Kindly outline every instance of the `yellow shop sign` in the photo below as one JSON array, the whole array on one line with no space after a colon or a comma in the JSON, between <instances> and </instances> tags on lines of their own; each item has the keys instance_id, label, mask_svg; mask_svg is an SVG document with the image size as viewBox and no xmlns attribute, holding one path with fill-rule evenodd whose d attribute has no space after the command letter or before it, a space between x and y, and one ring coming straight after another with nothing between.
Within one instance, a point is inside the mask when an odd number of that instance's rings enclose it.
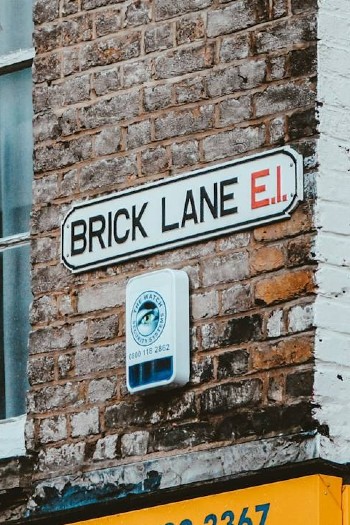
<instances>
[{"instance_id":1,"label":"yellow shop sign","mask_svg":"<svg viewBox=\"0 0 350 525\"><path fill-rule=\"evenodd\" d=\"M77 523L74 525L153 525L306 525L350 525L349 513L350 503L350 491L348 486L343 486L341 478L322 475L313 475L294 479L192 499L90 520Z\"/></svg>"}]
</instances>

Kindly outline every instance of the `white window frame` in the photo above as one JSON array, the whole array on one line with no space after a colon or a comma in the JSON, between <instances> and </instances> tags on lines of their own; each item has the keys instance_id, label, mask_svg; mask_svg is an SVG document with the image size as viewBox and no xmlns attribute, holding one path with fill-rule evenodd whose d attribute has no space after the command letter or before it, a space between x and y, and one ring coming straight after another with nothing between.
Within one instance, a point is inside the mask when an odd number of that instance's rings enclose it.
<instances>
[{"instance_id":1,"label":"white window frame","mask_svg":"<svg viewBox=\"0 0 350 525\"><path fill-rule=\"evenodd\" d=\"M2 459L25 455L26 451L25 442L25 435L26 413L17 417L0 420L0 459ZM17 51L0 56L0 75L9 73L25 69L31 67L36 52L32 46L31 48ZM11 247L19 246L30 243L30 231L16 234L6 237L0 238L0 253Z\"/></svg>"}]
</instances>

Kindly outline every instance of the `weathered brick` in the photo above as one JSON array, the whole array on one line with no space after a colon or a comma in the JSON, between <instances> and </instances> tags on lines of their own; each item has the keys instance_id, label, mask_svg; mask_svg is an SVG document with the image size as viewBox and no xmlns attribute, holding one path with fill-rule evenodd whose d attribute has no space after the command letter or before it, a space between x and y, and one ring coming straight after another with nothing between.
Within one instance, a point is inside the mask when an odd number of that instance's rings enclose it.
<instances>
[{"instance_id":1,"label":"weathered brick","mask_svg":"<svg viewBox=\"0 0 350 525\"><path fill-rule=\"evenodd\" d=\"M256 113L258 117L279 112L292 110L310 105L315 102L315 94L312 85L307 82L297 84L290 82L286 84L269 86L264 92L255 95Z\"/></svg>"},{"instance_id":2,"label":"weathered brick","mask_svg":"<svg viewBox=\"0 0 350 525\"><path fill-rule=\"evenodd\" d=\"M145 30L144 38L145 54L157 51L161 51L173 47L173 33L172 24L164 24L151 27Z\"/></svg>"},{"instance_id":3,"label":"weathered brick","mask_svg":"<svg viewBox=\"0 0 350 525\"><path fill-rule=\"evenodd\" d=\"M256 284L255 293L256 303L259 304L268 304L267 305L282 301L287 301L293 298L310 293L314 290L313 277L313 272L310 270L300 270L298 271L285 273L260 281Z\"/></svg>"},{"instance_id":4,"label":"weathered brick","mask_svg":"<svg viewBox=\"0 0 350 525\"><path fill-rule=\"evenodd\" d=\"M59 13L59 0L35 0L34 5L34 21L36 24L40 24L51 21L58 17Z\"/></svg>"},{"instance_id":5,"label":"weathered brick","mask_svg":"<svg viewBox=\"0 0 350 525\"><path fill-rule=\"evenodd\" d=\"M119 320L117 316L113 315L107 317L94 319L90 320L89 325L89 340L93 342L106 339L111 339L115 337L118 333L119 324Z\"/></svg>"},{"instance_id":6,"label":"weathered brick","mask_svg":"<svg viewBox=\"0 0 350 525\"><path fill-rule=\"evenodd\" d=\"M127 6L125 17L125 25L130 26L136 26L146 24L150 21L151 17L151 4L150 0L134 0L131 4Z\"/></svg>"},{"instance_id":7,"label":"weathered brick","mask_svg":"<svg viewBox=\"0 0 350 525\"><path fill-rule=\"evenodd\" d=\"M299 139L306 136L312 136L317 133L318 121L316 117L315 111L314 107L309 109L295 113L288 117L288 131L290 139L293 140Z\"/></svg>"},{"instance_id":8,"label":"weathered brick","mask_svg":"<svg viewBox=\"0 0 350 525\"><path fill-rule=\"evenodd\" d=\"M51 292L59 290L64 289L72 282L72 275L68 271L63 265L57 265L51 266L47 265L39 268L36 268L33 274L32 279L32 287L33 293L44 293Z\"/></svg>"},{"instance_id":9,"label":"weathered brick","mask_svg":"<svg viewBox=\"0 0 350 525\"><path fill-rule=\"evenodd\" d=\"M120 344L115 345L77 350L75 360L75 371L78 376L92 373L104 370L110 370L122 365L124 361L124 346Z\"/></svg>"},{"instance_id":10,"label":"weathered brick","mask_svg":"<svg viewBox=\"0 0 350 525\"><path fill-rule=\"evenodd\" d=\"M82 48L80 54L80 65L82 71L93 67L107 65L137 57L140 55L141 36L139 32L129 32L122 36L115 36L87 43Z\"/></svg>"},{"instance_id":11,"label":"weathered brick","mask_svg":"<svg viewBox=\"0 0 350 525\"><path fill-rule=\"evenodd\" d=\"M299 206L297 210L293 212L292 216L288 220L269 225L265 225L254 230L254 236L257 241L269 241L276 240L302 233L310 231L312 227L310 214L307 206Z\"/></svg>"},{"instance_id":12,"label":"weathered brick","mask_svg":"<svg viewBox=\"0 0 350 525\"><path fill-rule=\"evenodd\" d=\"M259 403L262 398L262 382L258 379L250 379L244 381L227 384L222 384L208 389L202 392L200 401L202 414L215 414L228 411L238 407L253 406Z\"/></svg>"},{"instance_id":13,"label":"weathered brick","mask_svg":"<svg viewBox=\"0 0 350 525\"><path fill-rule=\"evenodd\" d=\"M59 120L60 130L62 136L68 136L74 134L80 130L79 115L79 111L74 108L70 108L63 112Z\"/></svg>"},{"instance_id":14,"label":"weathered brick","mask_svg":"<svg viewBox=\"0 0 350 525\"><path fill-rule=\"evenodd\" d=\"M288 14L288 0L275 0L273 1L272 12L272 17L275 19L285 16Z\"/></svg>"},{"instance_id":15,"label":"weathered brick","mask_svg":"<svg viewBox=\"0 0 350 525\"><path fill-rule=\"evenodd\" d=\"M106 36L110 34L115 33L122 28L122 21L121 12L119 8L114 9L109 9L102 11L96 12L95 17L95 22L96 36L101 37Z\"/></svg>"},{"instance_id":16,"label":"weathered brick","mask_svg":"<svg viewBox=\"0 0 350 525\"><path fill-rule=\"evenodd\" d=\"M264 53L277 50L278 49L287 48L295 45L316 40L316 18L308 16L301 18L294 18L289 21L281 21L263 30L256 32L255 37L255 42L257 53Z\"/></svg>"},{"instance_id":17,"label":"weathered brick","mask_svg":"<svg viewBox=\"0 0 350 525\"><path fill-rule=\"evenodd\" d=\"M41 443L45 443L56 442L67 438L67 425L66 416L62 415L52 417L43 419L40 424L40 439Z\"/></svg>"},{"instance_id":18,"label":"weathered brick","mask_svg":"<svg viewBox=\"0 0 350 525\"><path fill-rule=\"evenodd\" d=\"M191 366L190 380L191 384L199 384L204 383L210 381L214 378L214 365L213 360L211 356L208 355L203 357L198 361L193 361L192 359ZM191 349L195 349L195 345L192 345Z\"/></svg>"},{"instance_id":19,"label":"weathered brick","mask_svg":"<svg viewBox=\"0 0 350 525\"><path fill-rule=\"evenodd\" d=\"M61 29L60 25L56 24L48 24L36 29L33 34L35 47L37 54L48 52L60 47L61 47Z\"/></svg>"},{"instance_id":20,"label":"weathered brick","mask_svg":"<svg viewBox=\"0 0 350 525\"><path fill-rule=\"evenodd\" d=\"M214 106L210 105L206 106L202 106L192 111L173 112L169 112L164 116L159 117L155 121L155 135L157 140L198 132L212 127L214 122Z\"/></svg>"},{"instance_id":21,"label":"weathered brick","mask_svg":"<svg viewBox=\"0 0 350 525\"><path fill-rule=\"evenodd\" d=\"M312 263L314 260L314 254L313 239L308 236L301 236L303 237L296 238L289 241L287 245L287 265L288 267L303 265Z\"/></svg>"},{"instance_id":22,"label":"weathered brick","mask_svg":"<svg viewBox=\"0 0 350 525\"><path fill-rule=\"evenodd\" d=\"M57 409L61 409L70 406L70 407L79 405L79 384L69 382L63 385L49 386L43 387L39 390L30 392L28 396L28 403L29 411L36 412L45 412Z\"/></svg>"},{"instance_id":23,"label":"weathered brick","mask_svg":"<svg viewBox=\"0 0 350 525\"><path fill-rule=\"evenodd\" d=\"M58 178L57 174L51 174L43 177L39 179L35 179L32 186L33 190L33 203L38 204L51 203L58 196L59 192Z\"/></svg>"},{"instance_id":24,"label":"weathered brick","mask_svg":"<svg viewBox=\"0 0 350 525\"><path fill-rule=\"evenodd\" d=\"M212 4L212 0L177 0L175 3L171 0L155 0L155 16L156 20L160 20L176 16L208 7Z\"/></svg>"},{"instance_id":25,"label":"weathered brick","mask_svg":"<svg viewBox=\"0 0 350 525\"><path fill-rule=\"evenodd\" d=\"M113 67L113 68L95 72L93 85L96 93L98 96L106 94L111 92L116 91L121 87L121 75L119 67Z\"/></svg>"},{"instance_id":26,"label":"weathered brick","mask_svg":"<svg viewBox=\"0 0 350 525\"><path fill-rule=\"evenodd\" d=\"M286 56L282 55L283 56L277 56L269 58L269 64L270 70L268 76L269 81L277 80L281 80L288 76L288 64Z\"/></svg>"},{"instance_id":27,"label":"weathered brick","mask_svg":"<svg viewBox=\"0 0 350 525\"><path fill-rule=\"evenodd\" d=\"M68 76L79 72L80 70L79 51L79 47L74 47L70 48L64 48L62 52L62 72L64 76Z\"/></svg>"},{"instance_id":28,"label":"weathered brick","mask_svg":"<svg viewBox=\"0 0 350 525\"><path fill-rule=\"evenodd\" d=\"M243 96L236 99L229 99L225 100L218 105L219 111L219 116L218 125L224 127L233 124L249 120L252 116L253 112L252 105L252 101L250 96Z\"/></svg>"},{"instance_id":29,"label":"weathered brick","mask_svg":"<svg viewBox=\"0 0 350 525\"><path fill-rule=\"evenodd\" d=\"M75 140L71 140L63 142L58 142L54 144L43 146L36 149L34 153L34 164L36 172L40 172L63 168L76 163L80 161L89 159L92 155L92 146L90 137L82 137Z\"/></svg>"},{"instance_id":30,"label":"weathered brick","mask_svg":"<svg viewBox=\"0 0 350 525\"><path fill-rule=\"evenodd\" d=\"M72 437L87 436L93 434L97 434L99 431L99 412L97 407L96 407L89 410L82 412L77 413L70 416L71 432Z\"/></svg>"},{"instance_id":31,"label":"weathered brick","mask_svg":"<svg viewBox=\"0 0 350 525\"><path fill-rule=\"evenodd\" d=\"M203 282L204 286L209 286L220 283L233 281L243 279L249 275L248 262L248 256L246 252L238 252L233 254L214 257L213 259L207 260L203 266Z\"/></svg>"},{"instance_id":32,"label":"weathered brick","mask_svg":"<svg viewBox=\"0 0 350 525\"><path fill-rule=\"evenodd\" d=\"M211 45L196 44L189 48L180 49L163 54L155 59L155 75L157 79L164 79L206 69L213 65L214 57L214 51Z\"/></svg>"},{"instance_id":33,"label":"weathered brick","mask_svg":"<svg viewBox=\"0 0 350 525\"><path fill-rule=\"evenodd\" d=\"M84 463L85 455L85 443L81 442L80 443L70 444L65 444L58 448L51 448L43 449L39 452L38 461L38 465L39 471L46 471L48 472L60 470L68 467L70 469L75 466L79 466Z\"/></svg>"},{"instance_id":34,"label":"weathered brick","mask_svg":"<svg viewBox=\"0 0 350 525\"><path fill-rule=\"evenodd\" d=\"M284 252L282 246L266 246L255 250L251 253L250 262L250 266L253 273L259 273L267 271L275 270L280 268L284 266L285 261L285 257Z\"/></svg>"},{"instance_id":35,"label":"weathered brick","mask_svg":"<svg viewBox=\"0 0 350 525\"><path fill-rule=\"evenodd\" d=\"M71 354L61 354L58 358L58 371L59 379L65 379L72 376L73 374L72 372L74 368L74 356Z\"/></svg>"},{"instance_id":36,"label":"weathered brick","mask_svg":"<svg viewBox=\"0 0 350 525\"><path fill-rule=\"evenodd\" d=\"M47 232L51 230L55 229L59 227L62 221L65 214L65 210L58 206L51 206L48 204L32 212L32 232L34 233Z\"/></svg>"},{"instance_id":37,"label":"weathered brick","mask_svg":"<svg viewBox=\"0 0 350 525\"><path fill-rule=\"evenodd\" d=\"M37 56L34 61L33 77L34 81L40 83L46 81L51 81L59 78L61 73L61 63L60 56L58 52L51 52L50 54L42 56Z\"/></svg>"},{"instance_id":38,"label":"weathered brick","mask_svg":"<svg viewBox=\"0 0 350 525\"><path fill-rule=\"evenodd\" d=\"M46 322L52 321L56 316L58 312L56 298L49 295L45 295L39 298L35 298L32 303L30 313L30 319L33 324L37 323Z\"/></svg>"},{"instance_id":39,"label":"weathered brick","mask_svg":"<svg viewBox=\"0 0 350 525\"><path fill-rule=\"evenodd\" d=\"M241 439L249 437L253 437L258 440L261 437L270 435L278 432L284 435L297 432L310 430L315 427L315 423L312 417L310 404L304 403L299 403L288 406L279 406L279 405L261 408L257 407L253 410L243 410L223 419L218 427L217 434L218 438L224 440Z\"/></svg>"},{"instance_id":40,"label":"weathered brick","mask_svg":"<svg viewBox=\"0 0 350 525\"><path fill-rule=\"evenodd\" d=\"M94 403L100 403L110 399L115 395L117 381L116 377L112 377L108 378L104 378L93 380L89 383L87 396L89 402Z\"/></svg>"},{"instance_id":41,"label":"weathered brick","mask_svg":"<svg viewBox=\"0 0 350 525\"><path fill-rule=\"evenodd\" d=\"M304 49L300 49L294 50L290 53L290 72L292 76L312 75L316 73L317 67L317 46L311 46Z\"/></svg>"},{"instance_id":42,"label":"weathered brick","mask_svg":"<svg viewBox=\"0 0 350 525\"><path fill-rule=\"evenodd\" d=\"M110 459L114 459L118 456L117 448L119 436L117 435L111 435L100 439L97 441L95 450L93 456L93 460L98 461L106 460Z\"/></svg>"},{"instance_id":43,"label":"weathered brick","mask_svg":"<svg viewBox=\"0 0 350 525\"><path fill-rule=\"evenodd\" d=\"M299 364L307 362L312 360L313 344L313 338L303 336L301 337L286 338L276 343L260 345L252 350L251 355L251 364L253 369L257 370L270 369Z\"/></svg>"},{"instance_id":44,"label":"weathered brick","mask_svg":"<svg viewBox=\"0 0 350 525\"><path fill-rule=\"evenodd\" d=\"M61 10L62 16L65 16L77 13L79 10L79 0L63 0Z\"/></svg>"},{"instance_id":45,"label":"weathered brick","mask_svg":"<svg viewBox=\"0 0 350 525\"><path fill-rule=\"evenodd\" d=\"M214 436L214 430L211 424L205 423L190 423L169 427L163 427L154 431L151 436L150 445L150 450L154 452L172 450L180 448L194 447L204 443L210 442Z\"/></svg>"},{"instance_id":46,"label":"weathered brick","mask_svg":"<svg viewBox=\"0 0 350 525\"><path fill-rule=\"evenodd\" d=\"M255 341L260 339L262 334L262 316L259 314L255 314L233 319L226 322L206 324L201 327L202 341L202 345L204 350L240 344L249 341Z\"/></svg>"},{"instance_id":47,"label":"weathered brick","mask_svg":"<svg viewBox=\"0 0 350 525\"><path fill-rule=\"evenodd\" d=\"M127 129L127 139L126 137L127 144L127 148L130 149L137 148L143 145L145 145L151 142L151 123L148 119L143 121L129 125Z\"/></svg>"},{"instance_id":48,"label":"weathered brick","mask_svg":"<svg viewBox=\"0 0 350 525\"><path fill-rule=\"evenodd\" d=\"M291 4L293 13L297 13L311 9L316 10L318 6L318 4L317 0L292 0Z\"/></svg>"},{"instance_id":49,"label":"weathered brick","mask_svg":"<svg viewBox=\"0 0 350 525\"><path fill-rule=\"evenodd\" d=\"M227 352L218 356L217 363L217 378L220 380L229 378L235 376L241 375L247 373L249 368L249 353L244 349L231 352Z\"/></svg>"},{"instance_id":50,"label":"weathered brick","mask_svg":"<svg viewBox=\"0 0 350 525\"><path fill-rule=\"evenodd\" d=\"M109 128L105 128L99 133L95 136L95 149L96 155L106 155L117 152L120 148L121 136L121 131L119 126L114 126Z\"/></svg>"},{"instance_id":51,"label":"weathered brick","mask_svg":"<svg viewBox=\"0 0 350 525\"><path fill-rule=\"evenodd\" d=\"M168 84L164 84L145 88L144 93L144 106L146 111L152 111L165 108L172 104L172 86Z\"/></svg>"},{"instance_id":52,"label":"weathered brick","mask_svg":"<svg viewBox=\"0 0 350 525\"><path fill-rule=\"evenodd\" d=\"M145 83L151 80L152 72L152 63L148 60L141 60L125 64L123 69L124 75L124 87L128 88L136 85Z\"/></svg>"},{"instance_id":53,"label":"weathered brick","mask_svg":"<svg viewBox=\"0 0 350 525\"><path fill-rule=\"evenodd\" d=\"M122 457L135 456L141 456L147 454L148 445L149 439L149 432L145 431L138 431L136 432L122 435L121 440L121 453Z\"/></svg>"},{"instance_id":54,"label":"weathered brick","mask_svg":"<svg viewBox=\"0 0 350 525\"><path fill-rule=\"evenodd\" d=\"M179 19L176 23L176 41L178 45L195 41L203 38L205 34L205 17L201 14L190 14Z\"/></svg>"},{"instance_id":55,"label":"weathered brick","mask_svg":"<svg viewBox=\"0 0 350 525\"><path fill-rule=\"evenodd\" d=\"M127 118L131 118L139 114L139 94L136 90L131 92L119 94L107 100L101 100L92 105L81 110L81 126L90 129L114 123Z\"/></svg>"},{"instance_id":56,"label":"weathered brick","mask_svg":"<svg viewBox=\"0 0 350 525\"><path fill-rule=\"evenodd\" d=\"M81 191L85 191L119 184L125 182L130 177L136 175L137 171L136 159L134 155L131 155L127 157L114 158L101 160L89 165L81 171L80 186Z\"/></svg>"},{"instance_id":57,"label":"weathered brick","mask_svg":"<svg viewBox=\"0 0 350 525\"><path fill-rule=\"evenodd\" d=\"M246 58L250 55L250 45L249 34L239 34L232 36L223 38L220 47L220 62L232 62L230 61Z\"/></svg>"},{"instance_id":58,"label":"weathered brick","mask_svg":"<svg viewBox=\"0 0 350 525\"><path fill-rule=\"evenodd\" d=\"M30 334L31 340L31 353L40 353L47 352L54 349L64 349L73 346L81 345L87 341L87 330L88 324L86 320L78 321L78 322L61 326L56 328L48 327L34 331Z\"/></svg>"},{"instance_id":59,"label":"weathered brick","mask_svg":"<svg viewBox=\"0 0 350 525\"><path fill-rule=\"evenodd\" d=\"M214 37L243 29L253 25L256 23L256 14L255 12L256 2L244 0L236 0L232 5L214 10L208 12L208 26L207 33L209 37Z\"/></svg>"},{"instance_id":60,"label":"weathered brick","mask_svg":"<svg viewBox=\"0 0 350 525\"><path fill-rule=\"evenodd\" d=\"M154 424L165 421L174 421L192 417L197 414L194 392L186 392L176 396L163 391L162 397L157 396L148 397L146 402L141 400L133 403L121 403L106 408L105 418L106 428L110 429L121 428L125 428L125 425L137 425Z\"/></svg>"},{"instance_id":61,"label":"weathered brick","mask_svg":"<svg viewBox=\"0 0 350 525\"><path fill-rule=\"evenodd\" d=\"M60 29L62 33L63 45L70 45L85 41L91 40L93 35L93 20L90 15L82 14L84 15L64 20L60 26Z\"/></svg>"},{"instance_id":62,"label":"weathered brick","mask_svg":"<svg viewBox=\"0 0 350 525\"><path fill-rule=\"evenodd\" d=\"M225 314L236 313L244 311L249 309L252 305L252 299L251 292L249 284L242 284L238 283L233 286L222 291L222 313Z\"/></svg>"},{"instance_id":63,"label":"weathered brick","mask_svg":"<svg viewBox=\"0 0 350 525\"><path fill-rule=\"evenodd\" d=\"M77 308L79 313L85 313L97 310L101 310L122 305L124 300L124 283L116 283L111 282L89 287L81 290L78 295L78 304Z\"/></svg>"},{"instance_id":64,"label":"weathered brick","mask_svg":"<svg viewBox=\"0 0 350 525\"><path fill-rule=\"evenodd\" d=\"M268 387L268 391L267 395L268 399L276 403L280 403L283 401L284 395L284 375L280 375L276 377L270 377Z\"/></svg>"},{"instance_id":65,"label":"weathered brick","mask_svg":"<svg viewBox=\"0 0 350 525\"><path fill-rule=\"evenodd\" d=\"M304 305L297 305L290 309L288 313L288 331L293 333L294 332L299 332L311 329L312 328L314 319L313 304L308 304Z\"/></svg>"},{"instance_id":66,"label":"weathered brick","mask_svg":"<svg viewBox=\"0 0 350 525\"><path fill-rule=\"evenodd\" d=\"M283 314L283 310L279 309L271 312L268 316L267 321L266 327L267 331L267 337L272 338L280 337L280 336L285 333Z\"/></svg>"},{"instance_id":67,"label":"weathered brick","mask_svg":"<svg viewBox=\"0 0 350 525\"><path fill-rule=\"evenodd\" d=\"M54 380L54 359L49 356L44 356L46 357L33 358L29 361L28 368L28 379L30 384L33 385L48 382Z\"/></svg>"},{"instance_id":68,"label":"weathered brick","mask_svg":"<svg viewBox=\"0 0 350 525\"><path fill-rule=\"evenodd\" d=\"M141 168L142 174L147 175L152 175L160 173L168 169L169 165L169 155L167 149L163 147L159 146L159 147L146 150L142 152L141 157Z\"/></svg>"},{"instance_id":69,"label":"weathered brick","mask_svg":"<svg viewBox=\"0 0 350 525\"><path fill-rule=\"evenodd\" d=\"M172 157L172 162L173 166L179 167L189 166L195 164L199 161L199 145L197 141L190 141L186 142L177 143L173 144L171 149Z\"/></svg>"},{"instance_id":70,"label":"weathered brick","mask_svg":"<svg viewBox=\"0 0 350 525\"><path fill-rule=\"evenodd\" d=\"M255 60L240 64L242 65L228 67L210 73L207 80L207 90L209 96L214 97L235 93L237 91L250 89L259 86L264 82L266 75L266 60Z\"/></svg>"},{"instance_id":71,"label":"weathered brick","mask_svg":"<svg viewBox=\"0 0 350 525\"><path fill-rule=\"evenodd\" d=\"M219 302L218 291L213 290L206 293L200 294L192 295L191 308L191 317L195 320L213 317L218 315L219 311Z\"/></svg>"},{"instance_id":72,"label":"weathered brick","mask_svg":"<svg viewBox=\"0 0 350 525\"><path fill-rule=\"evenodd\" d=\"M261 126L240 128L210 136L204 139L203 142L204 157L206 161L211 161L244 153L262 146L265 142L265 128L262 124Z\"/></svg>"},{"instance_id":73,"label":"weathered brick","mask_svg":"<svg viewBox=\"0 0 350 525\"><path fill-rule=\"evenodd\" d=\"M175 96L177 103L186 103L195 102L206 98L205 89L204 79L201 77L193 77L195 78L186 79L179 83L175 84L174 88L175 92Z\"/></svg>"},{"instance_id":74,"label":"weathered brick","mask_svg":"<svg viewBox=\"0 0 350 525\"><path fill-rule=\"evenodd\" d=\"M312 370L307 370L309 371L298 372L288 375L286 379L286 391L287 395L297 398L299 398L302 396L311 396L313 392L314 379Z\"/></svg>"},{"instance_id":75,"label":"weathered brick","mask_svg":"<svg viewBox=\"0 0 350 525\"><path fill-rule=\"evenodd\" d=\"M284 144L286 132L286 121L285 117L281 116L275 118L271 120L269 129L270 137L270 142L273 144L285 145Z\"/></svg>"}]
</instances>

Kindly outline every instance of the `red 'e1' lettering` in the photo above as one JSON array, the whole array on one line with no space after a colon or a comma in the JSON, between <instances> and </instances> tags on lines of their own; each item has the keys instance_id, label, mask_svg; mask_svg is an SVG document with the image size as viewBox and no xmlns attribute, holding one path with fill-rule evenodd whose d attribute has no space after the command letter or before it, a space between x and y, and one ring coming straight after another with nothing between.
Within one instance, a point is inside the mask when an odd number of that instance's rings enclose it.
<instances>
[{"instance_id":1,"label":"red 'e1' lettering","mask_svg":"<svg viewBox=\"0 0 350 525\"><path fill-rule=\"evenodd\" d=\"M268 198L263 199L259 200L256 200L256 194L262 193L266 191L266 187L264 184L257 186L255 181L259 178L269 176L269 169L266 169L251 173L251 208L254 209L270 205L270 199Z\"/></svg>"}]
</instances>

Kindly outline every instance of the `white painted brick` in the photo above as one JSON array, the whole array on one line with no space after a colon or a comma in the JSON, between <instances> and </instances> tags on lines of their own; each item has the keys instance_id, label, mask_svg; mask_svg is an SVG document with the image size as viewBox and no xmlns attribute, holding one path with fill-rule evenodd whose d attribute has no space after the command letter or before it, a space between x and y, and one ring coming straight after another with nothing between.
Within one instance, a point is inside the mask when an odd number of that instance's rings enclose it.
<instances>
[{"instance_id":1,"label":"white painted brick","mask_svg":"<svg viewBox=\"0 0 350 525\"><path fill-rule=\"evenodd\" d=\"M139 431L131 434L126 434L122 436L121 441L121 451L123 456L145 455L147 452L149 437L149 433L145 431Z\"/></svg>"},{"instance_id":2,"label":"white painted brick","mask_svg":"<svg viewBox=\"0 0 350 525\"><path fill-rule=\"evenodd\" d=\"M72 437L82 436L87 436L91 434L95 434L99 432L99 415L98 408L93 408L93 409L75 414L71 417Z\"/></svg>"},{"instance_id":3,"label":"white painted brick","mask_svg":"<svg viewBox=\"0 0 350 525\"><path fill-rule=\"evenodd\" d=\"M283 323L283 310L278 310L271 313L267 321L267 329L268 337L277 337L281 336L282 333L284 328Z\"/></svg>"},{"instance_id":4,"label":"white painted brick","mask_svg":"<svg viewBox=\"0 0 350 525\"><path fill-rule=\"evenodd\" d=\"M302 306L298 305L298 306L293 307L290 311L288 315L288 328L289 332L299 332L307 330L311 328L313 324L313 305L306 305Z\"/></svg>"},{"instance_id":5,"label":"white painted brick","mask_svg":"<svg viewBox=\"0 0 350 525\"><path fill-rule=\"evenodd\" d=\"M98 440L93 457L94 460L102 460L113 459L116 457L117 453L116 449L118 440L118 435L113 435L111 436L107 436Z\"/></svg>"}]
</instances>

